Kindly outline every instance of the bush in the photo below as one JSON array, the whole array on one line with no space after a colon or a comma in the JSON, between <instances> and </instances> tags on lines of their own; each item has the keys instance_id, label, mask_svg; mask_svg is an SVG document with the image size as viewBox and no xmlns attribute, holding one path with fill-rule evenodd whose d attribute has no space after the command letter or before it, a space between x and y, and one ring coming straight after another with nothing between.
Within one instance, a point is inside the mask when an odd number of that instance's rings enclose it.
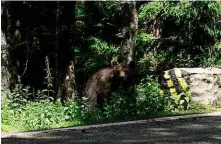
<instances>
[{"instance_id":1,"label":"bush","mask_svg":"<svg viewBox=\"0 0 221 144\"><path fill-rule=\"evenodd\" d=\"M152 116L162 112L171 110L168 105L170 104L168 100L170 100L159 96L158 89L158 84L156 80L151 77L146 77L148 78L143 79L139 85L133 87L122 89L118 92L112 93L112 100L108 103L106 104L104 113L107 118L112 119L131 118L148 116Z\"/></svg>"},{"instance_id":2,"label":"bush","mask_svg":"<svg viewBox=\"0 0 221 144\"><path fill-rule=\"evenodd\" d=\"M185 112L174 108L173 99L168 95L164 95L164 97L161 97L158 92L158 85L157 80L149 76L142 80L138 85L130 87L121 88L120 91L112 93L112 98L110 102L106 102L104 108L104 112L98 109L90 110L86 103L84 99L80 101L76 100L71 102L67 102L63 107L60 101L53 103L47 99L43 100L31 101L27 101L24 103L19 105L19 107L14 107L15 101L13 101L9 98L14 98L15 92L9 93L10 97L3 101L1 109L2 113L2 132L22 131L37 130L72 126L99 123L103 123L109 121L124 120L140 118L147 117L151 117L182 114L189 113L205 112L213 110L207 106L203 106L198 104L192 104L189 110Z\"/></svg>"},{"instance_id":3,"label":"bush","mask_svg":"<svg viewBox=\"0 0 221 144\"><path fill-rule=\"evenodd\" d=\"M79 112L77 108L76 103L71 103L67 105L69 106L63 107L60 102L52 103L46 101L46 102L40 101L42 102L27 102L26 105L21 106L20 109L15 109L12 107L10 107L10 102L5 102L2 106L2 131L19 131L36 130L54 128L63 127L73 125L79 125L82 123L78 119Z\"/></svg>"}]
</instances>

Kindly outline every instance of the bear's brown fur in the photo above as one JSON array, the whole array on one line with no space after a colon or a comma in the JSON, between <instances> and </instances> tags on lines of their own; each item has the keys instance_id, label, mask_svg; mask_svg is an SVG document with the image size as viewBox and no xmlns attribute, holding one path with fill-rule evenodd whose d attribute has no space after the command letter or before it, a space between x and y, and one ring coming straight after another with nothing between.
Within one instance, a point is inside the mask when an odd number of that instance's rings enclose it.
<instances>
[{"instance_id":1,"label":"bear's brown fur","mask_svg":"<svg viewBox=\"0 0 221 144\"><path fill-rule=\"evenodd\" d=\"M131 80L131 75L133 75L133 66L132 62L127 66L123 66L118 63L116 62L117 61L113 62L111 67L102 68L91 76L88 80L86 86L85 93L86 91L86 96L88 99L88 103L91 108L98 107L102 108L102 104L104 103L104 100L109 100L111 91L116 90L124 83L128 83L128 81L126 81L130 78Z\"/></svg>"}]
</instances>

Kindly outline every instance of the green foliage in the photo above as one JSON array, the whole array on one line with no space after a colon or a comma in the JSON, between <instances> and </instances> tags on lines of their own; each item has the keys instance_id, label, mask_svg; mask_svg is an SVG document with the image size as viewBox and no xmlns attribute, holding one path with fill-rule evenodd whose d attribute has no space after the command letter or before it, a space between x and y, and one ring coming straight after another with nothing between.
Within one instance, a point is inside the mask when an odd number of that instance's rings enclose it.
<instances>
[{"instance_id":1,"label":"green foliage","mask_svg":"<svg viewBox=\"0 0 221 144\"><path fill-rule=\"evenodd\" d=\"M102 123L110 121L128 120L136 118L151 117L182 114L191 113L201 112L205 112L213 110L209 107L197 104L192 104L189 110L185 112L180 110L174 109L174 102L172 98L168 95L161 98L158 93L158 85L157 80L149 76L142 80L140 84L133 87L128 88L123 88L118 92L112 93L111 101L105 103L104 111L102 112L98 109L91 110L86 103L86 99L69 102L62 106L60 102L51 103L46 101L34 102L27 102L26 105L22 105L20 110L12 108L9 101L3 103L2 108L2 131L6 132L9 131L19 131L36 130L72 126L90 124L98 123Z\"/></svg>"},{"instance_id":2,"label":"green foliage","mask_svg":"<svg viewBox=\"0 0 221 144\"><path fill-rule=\"evenodd\" d=\"M25 87L21 82L20 77L18 77L18 84L16 84L14 90L13 88L12 92L7 93L6 100L8 103L10 108L15 109L22 110L20 109L21 107L21 106L26 104L27 102L28 97L31 95L30 90L29 92L30 87L28 86Z\"/></svg>"},{"instance_id":3,"label":"green foliage","mask_svg":"<svg viewBox=\"0 0 221 144\"><path fill-rule=\"evenodd\" d=\"M18 111L17 109L11 109L11 107L6 103L3 104L2 109L2 131L10 131L8 130L18 131L37 130L44 129L55 128L67 126L70 126L70 124L75 125L80 125L81 123L76 117L77 115L75 103L70 103L67 107L63 107L60 102L53 103L37 102L28 102L27 104L22 106L22 111Z\"/></svg>"},{"instance_id":4,"label":"green foliage","mask_svg":"<svg viewBox=\"0 0 221 144\"><path fill-rule=\"evenodd\" d=\"M44 79L45 80L44 83L46 86L46 88L42 90L37 90L36 96L35 100L43 102L49 102L53 100L53 95L51 95L55 93L53 89L53 79L54 79L51 72L53 70L50 67L49 63L49 59L46 55L45 59L45 63L46 67L44 70L46 75Z\"/></svg>"},{"instance_id":5,"label":"green foliage","mask_svg":"<svg viewBox=\"0 0 221 144\"><path fill-rule=\"evenodd\" d=\"M156 115L157 113L161 113L170 110L165 108L169 105L166 99L162 99L160 96L159 98L157 81L150 77L146 77L148 78L143 79L141 83L135 87L125 88L122 89L118 92L116 92L112 93L111 100L110 102L105 104L104 111L103 113L100 112L96 110L93 113L94 117L91 117L88 121L102 122L103 121L121 119L130 119L149 116L148 117Z\"/></svg>"},{"instance_id":6,"label":"green foliage","mask_svg":"<svg viewBox=\"0 0 221 144\"><path fill-rule=\"evenodd\" d=\"M115 1L107 1L105 4L104 11L105 19L115 19L113 18L120 14L122 10L121 3L121 2L117 0Z\"/></svg>"},{"instance_id":7,"label":"green foliage","mask_svg":"<svg viewBox=\"0 0 221 144\"><path fill-rule=\"evenodd\" d=\"M175 28L169 30L167 36L168 40L163 42L161 45L167 46L163 53L170 51L170 63L175 67L187 67L206 66L210 66L219 65L220 62L216 55L220 53L219 50L214 48L214 38L220 41L218 37L221 35L221 27L220 23L221 15L221 3L216 1L207 1L203 2L182 0L183 1L171 2L164 1L158 2L150 2L146 3L140 7L139 19L140 21L140 26L151 24L150 22L156 20L162 19L164 24L167 23L168 23ZM149 44L148 47L153 47L155 44ZM168 29L164 25L163 29ZM178 54L182 52L182 55ZM182 57L177 57L177 55L180 56Z\"/></svg>"},{"instance_id":8,"label":"green foliage","mask_svg":"<svg viewBox=\"0 0 221 144\"><path fill-rule=\"evenodd\" d=\"M203 67L220 67L221 65L221 58L220 60L221 54L221 42L218 42L216 43L212 46L211 47L209 51L209 54L206 54L206 52L203 53L205 53L205 57L203 57L200 63L200 66Z\"/></svg>"},{"instance_id":9,"label":"green foliage","mask_svg":"<svg viewBox=\"0 0 221 144\"><path fill-rule=\"evenodd\" d=\"M84 18L86 16L85 7L85 2L83 1L78 1L76 5L76 15L78 19Z\"/></svg>"},{"instance_id":10,"label":"green foliage","mask_svg":"<svg viewBox=\"0 0 221 144\"><path fill-rule=\"evenodd\" d=\"M48 58L46 56L46 66L45 73L46 71L45 83L47 86L47 88L42 90L38 90L37 95L35 101L27 101L27 99L30 94L30 88L22 85L20 81L12 92L7 92L7 96L2 103L1 112L2 110L2 131L6 132L9 131L19 131L36 130L54 128L63 127L73 125L78 125L82 124L79 119L81 114L81 110L79 107L78 103L73 101L68 103L64 106L59 102L51 103L51 96L52 88L52 81L53 77L51 75ZM4 94L6 92L3 92L3 96Z\"/></svg>"},{"instance_id":11,"label":"green foliage","mask_svg":"<svg viewBox=\"0 0 221 144\"><path fill-rule=\"evenodd\" d=\"M109 56L109 58L108 56L109 60L114 56L116 56L119 50L119 47L113 46L115 45L110 45L107 43L95 37L90 37L89 40L91 43L90 47L88 48L96 54L98 55L102 55L105 56L103 55Z\"/></svg>"},{"instance_id":12,"label":"green foliage","mask_svg":"<svg viewBox=\"0 0 221 144\"><path fill-rule=\"evenodd\" d=\"M207 105L205 105L197 103L192 103L191 106L190 111L199 113L207 111L212 107L210 107Z\"/></svg>"},{"instance_id":13,"label":"green foliage","mask_svg":"<svg viewBox=\"0 0 221 144\"><path fill-rule=\"evenodd\" d=\"M194 67L194 65L196 65L193 59L191 59L191 55L190 54L184 55L180 54L182 55L178 55L176 59L174 61L174 66L177 67L188 67L186 68Z\"/></svg>"},{"instance_id":14,"label":"green foliage","mask_svg":"<svg viewBox=\"0 0 221 144\"><path fill-rule=\"evenodd\" d=\"M200 66L203 67L213 67L220 66L221 64L221 60L219 58L215 57L208 58L206 57L202 59Z\"/></svg>"},{"instance_id":15,"label":"green foliage","mask_svg":"<svg viewBox=\"0 0 221 144\"><path fill-rule=\"evenodd\" d=\"M92 73L99 68L103 67L105 65L109 65L112 58L117 56L119 51L119 47L115 45L109 44L106 42L98 38L94 37L90 37L88 40L89 42L88 53L83 55L76 58L76 63L80 65L79 69L77 69L77 73L78 71L82 73L83 72L86 76L86 73Z\"/></svg>"},{"instance_id":16,"label":"green foliage","mask_svg":"<svg viewBox=\"0 0 221 144\"><path fill-rule=\"evenodd\" d=\"M158 14L159 14L160 10L164 8L164 3L166 2L148 2L150 3L144 4L140 7L139 14L139 18L141 22L146 24L146 19L155 19Z\"/></svg>"},{"instance_id":17,"label":"green foliage","mask_svg":"<svg viewBox=\"0 0 221 144\"><path fill-rule=\"evenodd\" d=\"M164 111L165 108L164 107L163 99L159 96L158 91L158 85L157 80L151 77L147 77L147 78L142 80L140 84L138 85L136 89L137 89L136 93L137 93L136 101L137 107L137 114L140 115L152 115L157 113L161 111Z\"/></svg>"},{"instance_id":18,"label":"green foliage","mask_svg":"<svg viewBox=\"0 0 221 144\"><path fill-rule=\"evenodd\" d=\"M142 32L138 34L137 38L137 42L140 43L144 43L144 42L148 44L152 44L154 37L152 34L149 34Z\"/></svg>"},{"instance_id":19,"label":"green foliage","mask_svg":"<svg viewBox=\"0 0 221 144\"><path fill-rule=\"evenodd\" d=\"M44 70L46 71L46 75L44 84L48 85L47 86L47 89L52 89L53 85L52 81L53 83L53 78L51 72L52 69L50 69L49 60L48 56L46 56L45 60L46 68Z\"/></svg>"},{"instance_id":20,"label":"green foliage","mask_svg":"<svg viewBox=\"0 0 221 144\"><path fill-rule=\"evenodd\" d=\"M154 36L151 34L146 33L142 32L140 32L137 37L136 44L137 42L136 51L136 57L138 57L139 58L138 63L138 65L139 73L146 74L149 69L152 65L151 61L148 56L149 55L150 47L148 46L152 46L154 43Z\"/></svg>"},{"instance_id":21,"label":"green foliage","mask_svg":"<svg viewBox=\"0 0 221 144\"><path fill-rule=\"evenodd\" d=\"M171 16L175 17L176 19L176 23L178 24L182 22L190 22L196 18L197 16L197 12L192 5L193 3L189 1L185 0L181 0L183 1L169 5L168 3L167 5L164 9L164 14L165 18L167 18Z\"/></svg>"},{"instance_id":22,"label":"green foliage","mask_svg":"<svg viewBox=\"0 0 221 144\"><path fill-rule=\"evenodd\" d=\"M46 89L40 90L38 90L36 95L37 95L36 99L32 102L27 100L31 94L30 91L30 87L24 87L22 83L21 85L20 77L18 78L19 82L15 87L12 92L7 93L7 96L3 102L2 107L2 115L3 131L13 130L35 130L48 128L52 128L58 124L57 126L62 126L67 118L66 107L64 108L60 103L54 104L50 102L52 99L51 92L55 92L52 89L53 85L52 84L52 80L53 78L51 74L51 70L49 64L49 60L47 56L45 60L46 65L45 72L46 74L45 79ZM69 104L71 109L73 104ZM73 117L75 116L74 114Z\"/></svg>"},{"instance_id":23,"label":"green foliage","mask_svg":"<svg viewBox=\"0 0 221 144\"><path fill-rule=\"evenodd\" d=\"M5 102L2 106L2 115L3 131L14 130L24 131L25 130L35 130L53 128L66 126L71 124L74 125L78 125L108 121L120 119L129 119L137 117L147 116L151 116L159 112L164 111L164 105L161 101L161 99L158 95L157 86L157 82L150 77L148 77L135 87L126 88L112 94L112 100L104 105L104 113L97 109L90 110L86 103L86 100L80 101L73 101L65 104L63 107L60 102L52 103L46 100L38 102L27 102L26 105L22 105L22 110L15 109L10 106L9 102Z\"/></svg>"}]
</instances>

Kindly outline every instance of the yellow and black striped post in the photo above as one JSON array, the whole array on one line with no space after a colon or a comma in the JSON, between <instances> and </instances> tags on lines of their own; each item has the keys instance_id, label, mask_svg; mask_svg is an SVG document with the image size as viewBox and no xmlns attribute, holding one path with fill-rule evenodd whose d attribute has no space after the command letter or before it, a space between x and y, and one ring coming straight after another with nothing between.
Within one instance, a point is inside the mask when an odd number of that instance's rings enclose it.
<instances>
[{"instance_id":1,"label":"yellow and black striped post","mask_svg":"<svg viewBox=\"0 0 221 144\"><path fill-rule=\"evenodd\" d=\"M182 70L178 69L179 68L175 68L167 71L165 71L158 77L159 87L159 94L162 96L166 93L164 92L169 90L169 92L171 96L178 108L183 108L182 104L183 105L189 105L191 94L190 95L189 84L188 79L185 79ZM183 109L188 109L188 106L184 106L187 107Z\"/></svg>"}]
</instances>

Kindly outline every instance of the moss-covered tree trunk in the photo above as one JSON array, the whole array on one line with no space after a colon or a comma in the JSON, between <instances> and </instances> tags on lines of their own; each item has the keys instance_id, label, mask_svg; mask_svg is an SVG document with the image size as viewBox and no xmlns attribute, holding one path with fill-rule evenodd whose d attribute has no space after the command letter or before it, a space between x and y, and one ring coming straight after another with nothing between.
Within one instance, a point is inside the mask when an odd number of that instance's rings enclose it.
<instances>
[{"instance_id":1,"label":"moss-covered tree trunk","mask_svg":"<svg viewBox=\"0 0 221 144\"><path fill-rule=\"evenodd\" d=\"M6 39L6 35L4 31L2 29L1 31L1 86L2 90L7 89L11 88L10 87L10 83L11 75L9 65L10 67L10 60L8 46Z\"/></svg>"},{"instance_id":2,"label":"moss-covered tree trunk","mask_svg":"<svg viewBox=\"0 0 221 144\"><path fill-rule=\"evenodd\" d=\"M60 78L58 86L58 93L60 90L61 98L62 102L73 99L75 96L75 79L74 58L74 39L73 37L74 33L73 33L75 18L75 10L76 2L59 2L59 9L61 10L61 14L60 17L63 21L56 21L60 23L60 26L58 26L57 31L59 30L59 37L57 41L59 46L57 53L58 55L58 62Z\"/></svg>"},{"instance_id":3,"label":"moss-covered tree trunk","mask_svg":"<svg viewBox=\"0 0 221 144\"><path fill-rule=\"evenodd\" d=\"M121 3L123 3L123 9L122 30L121 34L122 38L122 44L120 58L123 63L128 64L133 58L134 49L136 45L136 38L138 27L138 13L136 3L136 1L126 1Z\"/></svg>"},{"instance_id":4,"label":"moss-covered tree trunk","mask_svg":"<svg viewBox=\"0 0 221 144\"><path fill-rule=\"evenodd\" d=\"M1 34L1 85L2 90L5 89L9 88L10 84L10 79L9 62L9 52L7 48L6 33L5 35L6 31L3 31L7 29L6 25L7 21L7 10L8 12L6 5L7 7L7 2L2 1L4 2L1 3L2 7L1 12L2 17L2 21L4 21L3 25L2 23Z\"/></svg>"},{"instance_id":5,"label":"moss-covered tree trunk","mask_svg":"<svg viewBox=\"0 0 221 144\"><path fill-rule=\"evenodd\" d=\"M1 78L2 89L12 89L16 82L16 79L18 74L18 70L19 62L16 58L15 55L18 47L20 47L21 43L21 35L19 27L19 20L15 21L12 21L12 14L13 16L12 9L12 2L4 1L1 2L2 7L1 12L2 19L1 36L1 68L2 74L1 72L2 80Z\"/></svg>"}]
</instances>

